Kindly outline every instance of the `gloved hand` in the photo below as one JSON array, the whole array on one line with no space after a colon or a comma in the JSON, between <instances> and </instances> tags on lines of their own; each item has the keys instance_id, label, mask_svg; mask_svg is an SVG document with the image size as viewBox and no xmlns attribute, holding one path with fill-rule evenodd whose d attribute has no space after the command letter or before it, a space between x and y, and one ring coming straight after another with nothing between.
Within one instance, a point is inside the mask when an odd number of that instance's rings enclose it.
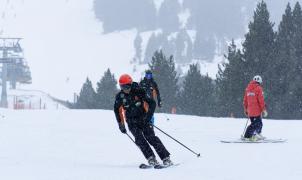
<instances>
[{"instance_id":1,"label":"gloved hand","mask_svg":"<svg viewBox=\"0 0 302 180\"><path fill-rule=\"evenodd\" d=\"M126 132L127 134L127 131L125 127L124 123L119 123L119 128L121 132L125 134Z\"/></svg>"},{"instance_id":2,"label":"gloved hand","mask_svg":"<svg viewBox=\"0 0 302 180\"><path fill-rule=\"evenodd\" d=\"M162 107L162 103L160 99L157 104L159 108L160 107L161 108Z\"/></svg>"},{"instance_id":3,"label":"gloved hand","mask_svg":"<svg viewBox=\"0 0 302 180\"><path fill-rule=\"evenodd\" d=\"M265 109L262 113L263 118L264 117L267 117L268 115L268 113Z\"/></svg>"},{"instance_id":4,"label":"gloved hand","mask_svg":"<svg viewBox=\"0 0 302 180\"><path fill-rule=\"evenodd\" d=\"M248 115L248 113L245 109L244 113L247 117Z\"/></svg>"},{"instance_id":5,"label":"gloved hand","mask_svg":"<svg viewBox=\"0 0 302 180\"><path fill-rule=\"evenodd\" d=\"M151 120L146 114L143 119L143 121L149 124L151 124Z\"/></svg>"}]
</instances>

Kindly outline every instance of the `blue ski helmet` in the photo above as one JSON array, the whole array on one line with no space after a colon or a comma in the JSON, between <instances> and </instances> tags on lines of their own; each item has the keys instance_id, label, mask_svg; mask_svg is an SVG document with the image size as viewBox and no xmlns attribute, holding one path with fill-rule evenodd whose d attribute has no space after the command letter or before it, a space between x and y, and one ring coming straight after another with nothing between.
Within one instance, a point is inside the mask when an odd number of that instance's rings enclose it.
<instances>
[{"instance_id":1,"label":"blue ski helmet","mask_svg":"<svg viewBox=\"0 0 302 180\"><path fill-rule=\"evenodd\" d=\"M145 78L149 80L153 78L153 76L151 70L147 70L145 73Z\"/></svg>"}]
</instances>

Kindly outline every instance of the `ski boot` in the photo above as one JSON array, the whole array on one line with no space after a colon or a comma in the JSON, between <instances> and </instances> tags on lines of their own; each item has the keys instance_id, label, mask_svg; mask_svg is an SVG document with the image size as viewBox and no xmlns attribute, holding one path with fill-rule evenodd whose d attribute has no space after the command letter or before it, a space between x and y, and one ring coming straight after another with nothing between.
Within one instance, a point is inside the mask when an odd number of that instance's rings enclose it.
<instances>
[{"instance_id":1,"label":"ski boot","mask_svg":"<svg viewBox=\"0 0 302 180\"><path fill-rule=\"evenodd\" d=\"M174 165L173 164L173 162L171 161L169 156L163 159L163 165L168 166Z\"/></svg>"},{"instance_id":2,"label":"ski boot","mask_svg":"<svg viewBox=\"0 0 302 180\"><path fill-rule=\"evenodd\" d=\"M251 137L247 139L252 142L258 141L256 140L258 139L254 136Z\"/></svg>"},{"instance_id":3,"label":"ski boot","mask_svg":"<svg viewBox=\"0 0 302 180\"><path fill-rule=\"evenodd\" d=\"M260 133L258 134L254 135L258 138L256 139L263 140L267 138L265 137Z\"/></svg>"},{"instance_id":4,"label":"ski boot","mask_svg":"<svg viewBox=\"0 0 302 180\"><path fill-rule=\"evenodd\" d=\"M248 138L249 141L254 142L261 140L259 139L258 138L256 135L251 136L253 137Z\"/></svg>"},{"instance_id":5,"label":"ski boot","mask_svg":"<svg viewBox=\"0 0 302 180\"><path fill-rule=\"evenodd\" d=\"M150 166L154 166L159 165L159 164L155 157L153 156L152 156L147 159L148 161L148 163Z\"/></svg>"}]
</instances>

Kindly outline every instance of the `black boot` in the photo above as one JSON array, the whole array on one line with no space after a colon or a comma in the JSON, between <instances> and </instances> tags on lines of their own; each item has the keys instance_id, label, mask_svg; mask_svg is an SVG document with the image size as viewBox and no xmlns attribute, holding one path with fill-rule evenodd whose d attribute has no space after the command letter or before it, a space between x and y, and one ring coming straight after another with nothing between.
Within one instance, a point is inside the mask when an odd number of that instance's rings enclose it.
<instances>
[{"instance_id":1,"label":"black boot","mask_svg":"<svg viewBox=\"0 0 302 180\"><path fill-rule=\"evenodd\" d=\"M159 164L155 157L153 156L150 157L146 160L148 160L148 164L152 166L158 165Z\"/></svg>"},{"instance_id":2,"label":"black boot","mask_svg":"<svg viewBox=\"0 0 302 180\"><path fill-rule=\"evenodd\" d=\"M163 159L163 163L165 166L169 166L173 165L173 162L171 161L169 156Z\"/></svg>"}]
</instances>

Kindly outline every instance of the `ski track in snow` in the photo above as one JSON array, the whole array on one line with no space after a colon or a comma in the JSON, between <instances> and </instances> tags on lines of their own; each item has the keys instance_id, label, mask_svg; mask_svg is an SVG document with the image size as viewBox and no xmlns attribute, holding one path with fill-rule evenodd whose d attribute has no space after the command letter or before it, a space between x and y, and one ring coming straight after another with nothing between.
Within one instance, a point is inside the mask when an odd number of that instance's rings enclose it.
<instances>
[{"instance_id":1,"label":"ski track in snow","mask_svg":"<svg viewBox=\"0 0 302 180\"><path fill-rule=\"evenodd\" d=\"M263 134L270 138L283 138L288 139L288 143L274 144L226 144L220 143L220 139L233 139L239 137L243 130L246 120L242 119L202 117L192 116L161 114L155 114L156 125L195 151L202 154L199 158L160 132L156 130L156 134L158 135L172 155L172 160L180 165L176 167L159 170L152 169L142 170L138 168L139 164L146 162L138 149L128 137L120 133L112 111L100 110L51 110L17 111L0 109L5 117L0 119L0 179L7 180L95 180L103 179L122 180L180 179L201 180L237 180L241 179L248 180L264 180L268 179L281 180L287 179L298 180L302 179L301 154L301 121L282 121L264 120Z\"/></svg>"}]
</instances>

